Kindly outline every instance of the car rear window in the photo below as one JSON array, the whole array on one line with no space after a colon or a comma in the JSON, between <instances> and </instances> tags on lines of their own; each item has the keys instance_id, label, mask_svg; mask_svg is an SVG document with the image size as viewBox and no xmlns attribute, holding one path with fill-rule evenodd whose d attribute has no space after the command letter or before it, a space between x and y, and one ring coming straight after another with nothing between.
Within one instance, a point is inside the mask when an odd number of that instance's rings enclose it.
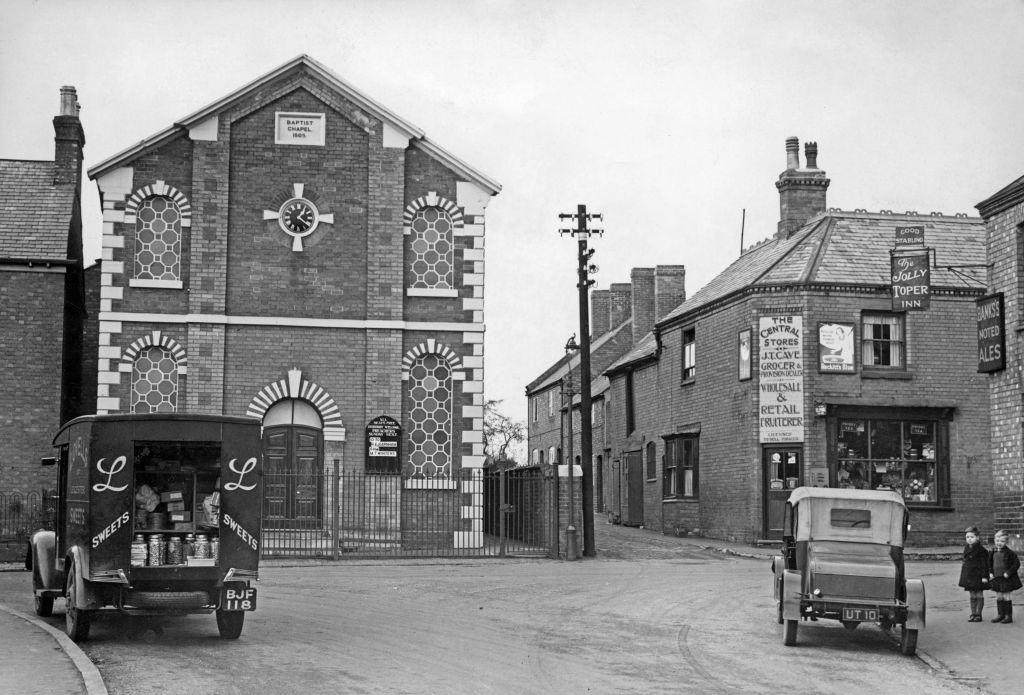
<instances>
[{"instance_id":1,"label":"car rear window","mask_svg":"<svg viewBox=\"0 0 1024 695\"><path fill-rule=\"evenodd\" d=\"M871 515L870 510L860 509L832 508L830 520L832 527L845 528L862 528L866 529L871 527Z\"/></svg>"}]
</instances>

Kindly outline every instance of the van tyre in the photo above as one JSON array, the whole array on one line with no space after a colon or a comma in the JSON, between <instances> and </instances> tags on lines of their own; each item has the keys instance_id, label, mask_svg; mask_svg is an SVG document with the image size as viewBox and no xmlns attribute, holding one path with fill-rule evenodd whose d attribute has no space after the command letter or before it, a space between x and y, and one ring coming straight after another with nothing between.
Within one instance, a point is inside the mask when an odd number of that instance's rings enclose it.
<instances>
[{"instance_id":1,"label":"van tyre","mask_svg":"<svg viewBox=\"0 0 1024 695\"><path fill-rule=\"evenodd\" d=\"M785 620L783 642L785 646L794 646L796 642L798 627L798 620Z\"/></svg>"},{"instance_id":2,"label":"van tyre","mask_svg":"<svg viewBox=\"0 0 1024 695\"><path fill-rule=\"evenodd\" d=\"M225 611L218 609L216 613L217 624L220 636L225 639L237 639L241 634L243 627L245 615L245 611Z\"/></svg>"},{"instance_id":3,"label":"van tyre","mask_svg":"<svg viewBox=\"0 0 1024 695\"><path fill-rule=\"evenodd\" d=\"M76 578L77 570L73 563L68 574L68 585L66 595L66 633L75 642L88 640L91 618L91 611L76 608L78 590Z\"/></svg>"},{"instance_id":4,"label":"van tyre","mask_svg":"<svg viewBox=\"0 0 1024 695\"><path fill-rule=\"evenodd\" d=\"M38 616L45 617L50 617L52 614L54 598L49 596L45 596L35 595L34 600L35 608L35 612Z\"/></svg>"},{"instance_id":5,"label":"van tyre","mask_svg":"<svg viewBox=\"0 0 1024 695\"><path fill-rule=\"evenodd\" d=\"M900 648L902 655L911 656L915 655L918 635L918 630L909 628L908 629L905 624L902 628L900 644Z\"/></svg>"}]
</instances>

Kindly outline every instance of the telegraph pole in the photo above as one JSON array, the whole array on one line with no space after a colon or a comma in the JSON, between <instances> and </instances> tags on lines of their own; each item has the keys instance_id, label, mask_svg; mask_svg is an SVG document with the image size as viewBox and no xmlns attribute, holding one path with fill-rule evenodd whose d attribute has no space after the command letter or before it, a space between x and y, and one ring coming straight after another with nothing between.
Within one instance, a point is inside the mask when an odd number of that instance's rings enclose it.
<instances>
[{"instance_id":1,"label":"telegraph pole","mask_svg":"<svg viewBox=\"0 0 1024 695\"><path fill-rule=\"evenodd\" d=\"M603 230L588 228L590 220L604 220L600 213L587 213L586 206L580 203L576 213L559 213L560 220L575 220L575 227L560 229L560 234L575 236L578 244L578 281L580 337L581 452L583 536L583 556L593 558L596 554L594 533L591 406L590 335L589 322L589 287L595 283L589 276L597 271L597 266L588 263L595 250L588 248L588 239L594 234L603 235ZM571 402L569 411L571 424Z\"/></svg>"}]
</instances>

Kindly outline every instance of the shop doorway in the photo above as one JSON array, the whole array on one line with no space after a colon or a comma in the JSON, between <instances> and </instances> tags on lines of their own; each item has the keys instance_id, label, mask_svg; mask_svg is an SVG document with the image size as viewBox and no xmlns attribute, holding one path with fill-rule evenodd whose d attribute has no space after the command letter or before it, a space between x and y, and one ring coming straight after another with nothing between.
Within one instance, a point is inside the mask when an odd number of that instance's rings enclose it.
<instances>
[{"instance_id":1,"label":"shop doorway","mask_svg":"<svg viewBox=\"0 0 1024 695\"><path fill-rule=\"evenodd\" d=\"M625 452L626 486L626 506L625 515L622 521L623 525L632 526L643 526L643 493L644 479L642 451Z\"/></svg>"},{"instance_id":2,"label":"shop doorway","mask_svg":"<svg viewBox=\"0 0 1024 695\"><path fill-rule=\"evenodd\" d=\"M803 463L802 446L798 445L764 446L763 452L764 490L764 507L763 538L767 540L781 540L783 531L783 519L785 504L792 490L803 484Z\"/></svg>"}]
</instances>

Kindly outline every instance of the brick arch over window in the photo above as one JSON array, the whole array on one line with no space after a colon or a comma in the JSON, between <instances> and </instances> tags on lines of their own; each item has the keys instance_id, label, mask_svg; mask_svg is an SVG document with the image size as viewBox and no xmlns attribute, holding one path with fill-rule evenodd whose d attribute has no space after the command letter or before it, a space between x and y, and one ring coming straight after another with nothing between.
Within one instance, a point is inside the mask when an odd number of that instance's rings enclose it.
<instances>
[{"instance_id":1,"label":"brick arch over window","mask_svg":"<svg viewBox=\"0 0 1024 695\"><path fill-rule=\"evenodd\" d=\"M156 196L163 196L171 199L178 208L181 214L181 227L186 228L191 227L191 207L188 198L178 189L165 183L163 180L158 180L152 184L137 189L128 199L125 209L125 223L135 223L139 205L146 199Z\"/></svg>"},{"instance_id":2,"label":"brick arch over window","mask_svg":"<svg viewBox=\"0 0 1024 695\"><path fill-rule=\"evenodd\" d=\"M337 404L333 398L324 388L304 378L300 369L288 370L288 377L266 385L253 397L248 406L246 415L262 420L268 409L277 402L285 398L301 399L309 402L316 408L323 422L324 441L346 441L346 430Z\"/></svg>"},{"instance_id":3,"label":"brick arch over window","mask_svg":"<svg viewBox=\"0 0 1024 695\"><path fill-rule=\"evenodd\" d=\"M433 339L428 339L427 341L416 346L407 351L402 361L402 380L407 382L410 377L410 368L417 359L427 354L437 354L446 360L452 371L453 380L464 380L464 374L461 370L463 366L459 355L450 347Z\"/></svg>"},{"instance_id":4,"label":"brick arch over window","mask_svg":"<svg viewBox=\"0 0 1024 695\"><path fill-rule=\"evenodd\" d=\"M144 349L155 346L167 349L177 364L177 373L184 376L187 372L187 357L185 348L179 342L172 338L164 335L158 330L154 330L149 334L134 341L123 351L121 360L122 366L120 371L129 371L133 363Z\"/></svg>"}]
</instances>

